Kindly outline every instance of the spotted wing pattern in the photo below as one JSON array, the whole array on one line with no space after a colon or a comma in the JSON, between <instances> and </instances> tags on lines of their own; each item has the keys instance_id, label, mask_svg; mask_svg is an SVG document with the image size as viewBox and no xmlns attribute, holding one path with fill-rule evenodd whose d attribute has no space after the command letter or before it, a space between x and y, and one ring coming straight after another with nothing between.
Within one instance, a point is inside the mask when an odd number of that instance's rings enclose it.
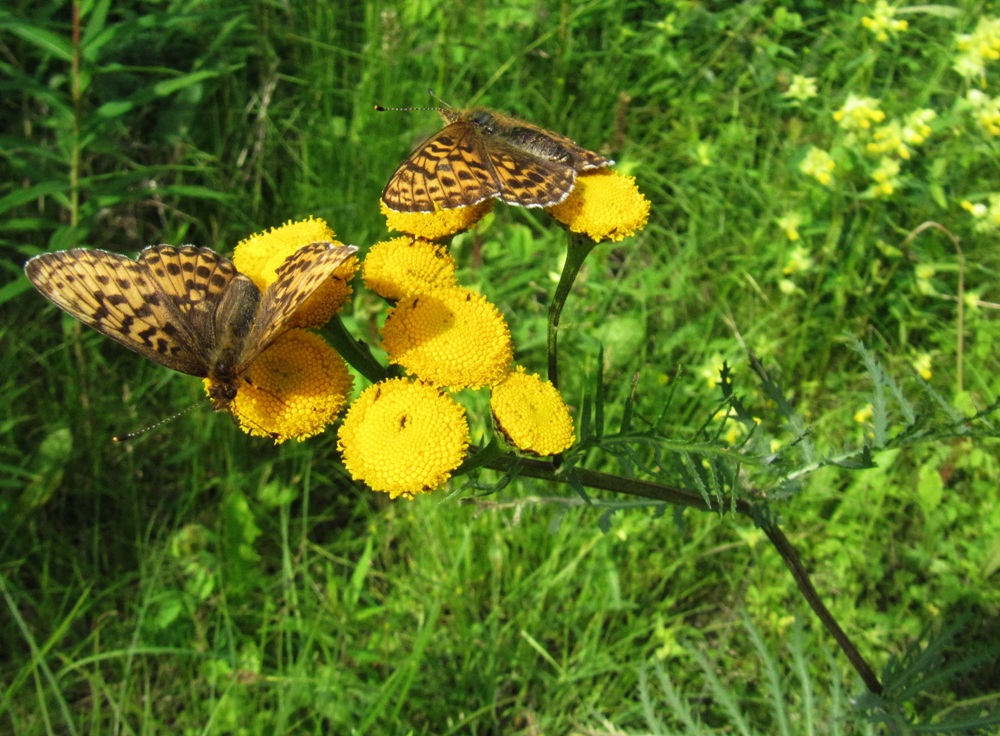
<instances>
[{"instance_id":1,"label":"spotted wing pattern","mask_svg":"<svg viewBox=\"0 0 1000 736\"><path fill-rule=\"evenodd\" d=\"M336 245L326 242L319 242L302 247L286 259L276 272L276 280L265 290L252 330L236 368L242 372L265 349L273 343L288 327L290 318L316 291L357 248L353 246Z\"/></svg>"},{"instance_id":2,"label":"spotted wing pattern","mask_svg":"<svg viewBox=\"0 0 1000 736\"><path fill-rule=\"evenodd\" d=\"M391 210L403 212L433 212L436 208L449 209L476 204L500 193L501 184L489 161L484 139L474 125L460 120L447 126L416 149L399 167L384 188L382 199Z\"/></svg>"},{"instance_id":3,"label":"spotted wing pattern","mask_svg":"<svg viewBox=\"0 0 1000 736\"><path fill-rule=\"evenodd\" d=\"M416 149L393 174L383 191L383 200L390 209L401 212L428 212L472 205L492 197L498 197L509 204L530 207L548 207L563 201L573 189L578 172L612 165L613 161L577 145L569 138L484 108L465 110L447 108L439 111L450 124Z\"/></svg>"},{"instance_id":4,"label":"spotted wing pattern","mask_svg":"<svg viewBox=\"0 0 1000 736\"><path fill-rule=\"evenodd\" d=\"M154 246L144 250L138 261L102 250L75 249L39 255L29 260L25 267L28 278L45 297L80 321L148 358L180 372L201 376L207 375L212 353L211 347L203 338L204 328L233 279L239 275L232 263L208 249L190 247Z\"/></svg>"},{"instance_id":5,"label":"spotted wing pattern","mask_svg":"<svg viewBox=\"0 0 1000 736\"><path fill-rule=\"evenodd\" d=\"M210 378L215 386L209 390L217 409L226 408L236 392L239 379L255 358L286 330L291 316L356 248L317 242L299 249L278 268L276 281L263 293L227 259L204 247L158 245L143 250L135 261L121 255L99 250L76 249L38 255L25 265L27 277L44 296L80 321L148 358L180 372Z\"/></svg>"}]
</instances>

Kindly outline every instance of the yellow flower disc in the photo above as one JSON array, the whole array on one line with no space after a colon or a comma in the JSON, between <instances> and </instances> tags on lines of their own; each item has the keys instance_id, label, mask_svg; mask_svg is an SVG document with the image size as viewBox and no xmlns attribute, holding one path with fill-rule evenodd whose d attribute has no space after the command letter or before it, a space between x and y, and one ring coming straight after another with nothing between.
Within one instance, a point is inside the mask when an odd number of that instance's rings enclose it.
<instances>
[{"instance_id":1,"label":"yellow flower disc","mask_svg":"<svg viewBox=\"0 0 1000 736\"><path fill-rule=\"evenodd\" d=\"M425 381L453 389L474 388L495 383L503 377L513 357L510 332L502 315L485 297L462 287L447 287L407 297L391 310L383 328L383 345L391 359Z\"/></svg>"},{"instance_id":2,"label":"yellow flower disc","mask_svg":"<svg viewBox=\"0 0 1000 736\"><path fill-rule=\"evenodd\" d=\"M469 443L469 432L464 410L449 396L427 384L396 378L373 385L366 389L350 407L338 433L338 445L346 468L354 479L363 481L374 490L387 493L394 499L400 496L411 498L418 492L433 490L443 485L463 460Z\"/></svg>"},{"instance_id":3,"label":"yellow flower disc","mask_svg":"<svg viewBox=\"0 0 1000 736\"><path fill-rule=\"evenodd\" d=\"M493 208L493 199L488 199L475 205L438 211L431 213L403 213L390 210L385 204L381 202L381 211L386 218L387 229L397 231L432 240L442 240L471 228Z\"/></svg>"},{"instance_id":4,"label":"yellow flower disc","mask_svg":"<svg viewBox=\"0 0 1000 736\"><path fill-rule=\"evenodd\" d=\"M236 246L233 261L239 271L251 278L260 290L264 291L275 279L276 271L288 257L304 246L316 242L331 242L339 244L335 239L335 234L325 221L312 217L296 222L291 221L262 233L256 233L243 240Z\"/></svg>"},{"instance_id":5,"label":"yellow flower disc","mask_svg":"<svg viewBox=\"0 0 1000 736\"><path fill-rule=\"evenodd\" d=\"M583 234L598 242L606 240L618 242L642 229L648 220L650 203L638 190L634 177L625 176L609 168L604 168L582 173L578 176L575 187L568 197L562 203L546 209L552 216L569 227L571 231Z\"/></svg>"},{"instance_id":6,"label":"yellow flower disc","mask_svg":"<svg viewBox=\"0 0 1000 736\"><path fill-rule=\"evenodd\" d=\"M520 450L543 456L556 454L570 448L575 440L573 423L568 408L556 388L549 381L544 381L536 374L527 374L523 367L518 366L516 372L512 372L501 382L493 387L490 402L495 423L511 443Z\"/></svg>"},{"instance_id":7,"label":"yellow flower disc","mask_svg":"<svg viewBox=\"0 0 1000 736\"><path fill-rule=\"evenodd\" d=\"M367 253L362 269L362 277L367 288L385 298L396 301L408 295L440 287L456 285L456 264L446 247L422 238L405 236L376 244Z\"/></svg>"},{"instance_id":8,"label":"yellow flower disc","mask_svg":"<svg viewBox=\"0 0 1000 736\"><path fill-rule=\"evenodd\" d=\"M332 274L295 312L288 322L291 327L305 328L322 326L347 303L353 293L350 283L359 267L358 259L354 256L349 256Z\"/></svg>"},{"instance_id":9,"label":"yellow flower disc","mask_svg":"<svg viewBox=\"0 0 1000 736\"><path fill-rule=\"evenodd\" d=\"M251 364L231 406L231 412L245 432L252 435L271 437L277 444L292 438L301 441L320 432L333 421L348 403L353 381L344 359L318 335L300 330L291 330L280 337ZM205 378L206 391L211 382Z\"/></svg>"}]
</instances>

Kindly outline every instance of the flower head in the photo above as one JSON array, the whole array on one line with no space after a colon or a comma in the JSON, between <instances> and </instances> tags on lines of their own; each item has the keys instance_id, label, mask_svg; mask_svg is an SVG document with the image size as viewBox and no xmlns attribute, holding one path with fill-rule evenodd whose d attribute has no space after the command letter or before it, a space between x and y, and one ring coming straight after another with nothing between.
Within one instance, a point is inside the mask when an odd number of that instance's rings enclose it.
<instances>
[{"instance_id":1,"label":"flower head","mask_svg":"<svg viewBox=\"0 0 1000 736\"><path fill-rule=\"evenodd\" d=\"M523 367L518 366L516 371L509 373L504 380L493 386L490 404L496 426L513 445L523 451L542 456L553 455L568 449L575 440L573 425L568 408L556 388L549 381L544 381L536 374L527 374Z\"/></svg>"},{"instance_id":2,"label":"flower head","mask_svg":"<svg viewBox=\"0 0 1000 736\"><path fill-rule=\"evenodd\" d=\"M870 129L873 123L881 123L885 118L885 113L879 109L879 101L873 98L850 94L841 109L834 112L832 117L846 130L853 131L866 130Z\"/></svg>"},{"instance_id":3,"label":"flower head","mask_svg":"<svg viewBox=\"0 0 1000 736\"><path fill-rule=\"evenodd\" d=\"M837 166L830 154L823 150L816 147L811 147L799 165L799 169L803 174L815 178L818 182L824 186L830 185L832 178L832 173Z\"/></svg>"},{"instance_id":4,"label":"flower head","mask_svg":"<svg viewBox=\"0 0 1000 736\"><path fill-rule=\"evenodd\" d=\"M381 211L386 218L387 230L401 232L431 240L442 240L469 229L493 209L493 199L488 199L471 206L440 210L430 213L413 213L397 212L388 208L383 201L380 206Z\"/></svg>"},{"instance_id":5,"label":"flower head","mask_svg":"<svg viewBox=\"0 0 1000 736\"><path fill-rule=\"evenodd\" d=\"M230 409L242 429L251 435L272 437L277 444L293 438L301 441L319 433L334 420L347 404L353 382L344 360L318 335L294 328L282 335L251 364ZM206 391L212 380L205 378Z\"/></svg>"},{"instance_id":6,"label":"flower head","mask_svg":"<svg viewBox=\"0 0 1000 736\"><path fill-rule=\"evenodd\" d=\"M872 172L871 177L874 182L871 192L872 196L879 197L887 197L893 194L900 182L898 176L900 172L900 166L899 162L893 159L883 158L876 169Z\"/></svg>"},{"instance_id":7,"label":"flower head","mask_svg":"<svg viewBox=\"0 0 1000 736\"><path fill-rule=\"evenodd\" d=\"M1000 58L1000 18L986 16L979 19L976 29L970 34L958 34L956 39L959 52L953 66L957 73L967 79L985 76L987 64Z\"/></svg>"},{"instance_id":8,"label":"flower head","mask_svg":"<svg viewBox=\"0 0 1000 736\"><path fill-rule=\"evenodd\" d=\"M798 230L799 226L803 223L803 218L801 214L796 212L791 212L777 219L776 223L784 232L789 241L795 242L799 240L801 236Z\"/></svg>"},{"instance_id":9,"label":"flower head","mask_svg":"<svg viewBox=\"0 0 1000 736\"><path fill-rule=\"evenodd\" d=\"M596 242L607 240L618 242L642 229L648 220L650 203L638 190L634 177L625 176L609 168L603 168L579 174L575 187L563 202L547 209L550 214L572 231L586 235Z\"/></svg>"},{"instance_id":10,"label":"flower head","mask_svg":"<svg viewBox=\"0 0 1000 736\"><path fill-rule=\"evenodd\" d=\"M289 256L305 245L318 242L336 242L333 232L323 220L310 217L304 220L295 222L290 221L282 226L249 236L240 242L235 249L233 261L239 271L250 278L262 292L276 279L277 271ZM308 328L322 326L347 302L352 293L350 282L358 268L357 257L351 256L342 263L328 280L314 292L306 302L297 309L295 315L288 323L288 327Z\"/></svg>"},{"instance_id":11,"label":"flower head","mask_svg":"<svg viewBox=\"0 0 1000 736\"><path fill-rule=\"evenodd\" d=\"M889 36L908 30L908 21L895 19L896 9L888 4L887 0L877 0L871 16L862 17L862 25L875 35L876 41L883 43L887 41Z\"/></svg>"},{"instance_id":12,"label":"flower head","mask_svg":"<svg viewBox=\"0 0 1000 736\"><path fill-rule=\"evenodd\" d=\"M407 297L392 310L383 328L383 345L392 360L427 382L456 389L474 388L494 383L503 377L513 357L510 333L505 320L496 307L483 296L458 286L435 289Z\"/></svg>"},{"instance_id":13,"label":"flower head","mask_svg":"<svg viewBox=\"0 0 1000 736\"><path fill-rule=\"evenodd\" d=\"M801 103L817 96L818 92L816 78L794 74L788 88L782 95L795 101Z\"/></svg>"},{"instance_id":14,"label":"flower head","mask_svg":"<svg viewBox=\"0 0 1000 736\"><path fill-rule=\"evenodd\" d=\"M433 490L443 485L463 460L469 443L469 433L464 411L454 400L433 386L397 377L374 385L366 389L351 406L338 433L338 444L346 468L353 478L365 482L374 490L390 494L391 498L404 497L411 498L418 492Z\"/></svg>"},{"instance_id":15,"label":"flower head","mask_svg":"<svg viewBox=\"0 0 1000 736\"><path fill-rule=\"evenodd\" d=\"M445 246L422 238L404 236L376 244L368 252L363 263L362 274L366 286L372 291L387 299L396 301L408 295L436 288L457 285L455 261Z\"/></svg>"}]
</instances>

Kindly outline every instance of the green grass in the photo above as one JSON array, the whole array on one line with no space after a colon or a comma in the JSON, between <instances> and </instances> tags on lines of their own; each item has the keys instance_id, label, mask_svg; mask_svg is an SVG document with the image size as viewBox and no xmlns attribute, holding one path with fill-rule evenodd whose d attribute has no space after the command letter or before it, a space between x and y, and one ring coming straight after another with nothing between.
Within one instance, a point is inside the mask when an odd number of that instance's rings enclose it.
<instances>
[{"instance_id":1,"label":"green grass","mask_svg":"<svg viewBox=\"0 0 1000 736\"><path fill-rule=\"evenodd\" d=\"M961 207L963 200L987 205L999 178L997 144L965 99L969 88L995 94L998 65L970 84L955 72L955 33L971 33L993 6L928 7L903 14L910 27L881 44L859 23L873 5L830 9L821 4L667 5L533 2L514 4L363 3L97 4L83 9L82 99L73 102L70 4L0 10L2 108L0 384L0 730L13 733L814 734L905 732L899 713L927 726L968 722L989 734L996 705L1000 513L995 412L965 423L997 397L998 230ZM560 335L563 394L581 419L601 406L603 438L587 435L581 466L725 495L768 502L835 617L886 684L891 705L851 701L863 684L809 608L765 535L745 516L677 510L591 489L589 506L568 487L521 477L489 496L499 476L489 471L451 481L450 490L392 503L352 482L337 460L335 432L274 448L209 411L198 382L153 365L50 308L20 274L29 255L83 244L132 254L150 242L191 243L227 252L246 235L313 213L362 250L386 237L377 197L400 159L439 124L434 112L375 113L372 106L433 106L427 87L455 106L481 104L526 118L612 155L654 205L649 224L638 236L593 250L565 307ZM567 238L545 213L500 206L487 223L451 243L463 284L484 292L508 317L520 364L544 372L546 315ZM892 195L871 195L877 158L832 118L851 94L877 99L889 121L931 107L933 132L904 161ZM358 283L347 326L370 343L386 306ZM812 146L828 151L838 166L828 187L798 168ZM741 421L712 418L728 402L715 383L726 360ZM123 445L108 440L194 404L197 408ZM796 74L816 78L817 94L798 103L784 94ZM479 439L488 427L481 395L468 397ZM791 242L778 220L795 212L801 239ZM748 349L762 360L770 385L748 366ZM786 273L800 245L812 264ZM929 357L932 374L925 382L916 366ZM854 415L871 402L872 418L859 424Z\"/></svg>"}]
</instances>

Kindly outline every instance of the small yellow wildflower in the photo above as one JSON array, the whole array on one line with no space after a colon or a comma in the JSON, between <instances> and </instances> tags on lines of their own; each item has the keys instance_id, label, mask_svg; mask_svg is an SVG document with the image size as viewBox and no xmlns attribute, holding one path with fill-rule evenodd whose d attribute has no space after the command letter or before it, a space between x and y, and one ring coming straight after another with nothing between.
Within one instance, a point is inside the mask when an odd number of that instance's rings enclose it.
<instances>
[{"instance_id":1,"label":"small yellow wildflower","mask_svg":"<svg viewBox=\"0 0 1000 736\"><path fill-rule=\"evenodd\" d=\"M323 431L347 405L353 380L344 360L319 335L296 329L281 336L252 363L231 406L231 412L246 433L257 436L269 436L279 444L291 438L301 441ZM211 379L205 379L206 390Z\"/></svg>"},{"instance_id":2,"label":"small yellow wildflower","mask_svg":"<svg viewBox=\"0 0 1000 736\"><path fill-rule=\"evenodd\" d=\"M873 406L869 403L854 413L853 418L854 421L859 424L864 424L869 422L873 419L874 413Z\"/></svg>"},{"instance_id":3,"label":"small yellow wildflower","mask_svg":"<svg viewBox=\"0 0 1000 736\"><path fill-rule=\"evenodd\" d=\"M1000 98L987 95L979 90L973 89L966 93L966 103L971 107L974 118L981 128L992 136L1000 136Z\"/></svg>"},{"instance_id":4,"label":"small yellow wildflower","mask_svg":"<svg viewBox=\"0 0 1000 736\"><path fill-rule=\"evenodd\" d=\"M896 9L888 4L887 0L877 0L873 8L872 16L862 17L862 25L873 33L877 42L883 43L887 41L890 35L906 31L908 27L907 20L895 20Z\"/></svg>"},{"instance_id":5,"label":"small yellow wildflower","mask_svg":"<svg viewBox=\"0 0 1000 736\"><path fill-rule=\"evenodd\" d=\"M393 500L398 497L411 498L417 493L435 490L443 485L462 462L469 444L469 432L464 410L450 396L427 384L395 378L368 387L351 406L338 433L338 448L342 454L344 465L353 478L364 482L375 491L388 493Z\"/></svg>"},{"instance_id":6,"label":"small yellow wildflower","mask_svg":"<svg viewBox=\"0 0 1000 736\"><path fill-rule=\"evenodd\" d=\"M787 276L812 269L814 261L806 248L799 246L792 250L781 272Z\"/></svg>"},{"instance_id":7,"label":"small yellow wildflower","mask_svg":"<svg viewBox=\"0 0 1000 736\"><path fill-rule=\"evenodd\" d=\"M504 376L513 357L511 337L506 321L494 305L481 295L461 287L445 287L406 297L390 313L383 328L383 345L393 362L403 366L408 372L437 385L454 389L479 387L497 382Z\"/></svg>"},{"instance_id":8,"label":"small yellow wildflower","mask_svg":"<svg viewBox=\"0 0 1000 736\"><path fill-rule=\"evenodd\" d=\"M784 232L789 241L795 242L800 239L800 234L797 228L803 223L803 218L801 214L796 212L791 212L777 219L776 223Z\"/></svg>"},{"instance_id":9,"label":"small yellow wildflower","mask_svg":"<svg viewBox=\"0 0 1000 736\"><path fill-rule=\"evenodd\" d=\"M961 203L962 208L968 211L974 217L973 229L977 232L994 232L1000 229L1000 194L990 194L987 199L988 204L980 203L973 203L966 200Z\"/></svg>"},{"instance_id":10,"label":"small yellow wildflower","mask_svg":"<svg viewBox=\"0 0 1000 736\"><path fill-rule=\"evenodd\" d=\"M928 123L937 117L937 113L932 109L925 108L911 112L905 119L902 132L904 141L908 144L913 145L922 145L931 133L932 129Z\"/></svg>"},{"instance_id":11,"label":"small yellow wildflower","mask_svg":"<svg viewBox=\"0 0 1000 736\"><path fill-rule=\"evenodd\" d=\"M915 356L912 361L912 365L922 379L926 381L930 380L934 374L931 369L932 361L931 353L923 352Z\"/></svg>"},{"instance_id":12,"label":"small yellow wildflower","mask_svg":"<svg viewBox=\"0 0 1000 736\"><path fill-rule=\"evenodd\" d=\"M970 34L960 34L956 36L959 53L952 67L962 76L967 79L985 76L987 63L1000 59L1000 18L988 16L979 18L976 29Z\"/></svg>"},{"instance_id":13,"label":"small yellow wildflower","mask_svg":"<svg viewBox=\"0 0 1000 736\"><path fill-rule=\"evenodd\" d=\"M375 244L367 253L362 269L362 275L367 288L385 298L396 301L408 295L440 287L457 285L456 274L456 263L445 246L422 238L406 236Z\"/></svg>"},{"instance_id":14,"label":"small yellow wildflower","mask_svg":"<svg viewBox=\"0 0 1000 736\"><path fill-rule=\"evenodd\" d=\"M846 130L853 131L866 130L870 129L873 123L881 123L885 118L885 113L879 109L879 101L873 98L850 94L842 107L833 113L833 118Z\"/></svg>"},{"instance_id":15,"label":"small yellow wildflower","mask_svg":"<svg viewBox=\"0 0 1000 736\"><path fill-rule=\"evenodd\" d=\"M904 160L908 160L911 156L911 148L905 143L902 123L896 121L891 121L876 128L873 132L872 139L866 146L866 152L872 155L895 155Z\"/></svg>"},{"instance_id":16,"label":"small yellow wildflower","mask_svg":"<svg viewBox=\"0 0 1000 736\"><path fill-rule=\"evenodd\" d=\"M384 203L380 203L381 212L386 218L387 229L401 232L431 240L442 240L471 228L488 213L493 209L493 199L488 199L471 206L436 211L432 213L403 213L390 210Z\"/></svg>"},{"instance_id":17,"label":"small yellow wildflower","mask_svg":"<svg viewBox=\"0 0 1000 736\"><path fill-rule=\"evenodd\" d=\"M818 95L817 81L815 77L808 77L796 74L794 74L788 88L782 95L799 103L804 102Z\"/></svg>"},{"instance_id":18,"label":"small yellow wildflower","mask_svg":"<svg viewBox=\"0 0 1000 736\"><path fill-rule=\"evenodd\" d=\"M871 177L875 184L871 191L873 196L878 197L887 197L893 194L899 183L898 175L900 171L900 166L899 162L893 159L883 158L876 169L872 172Z\"/></svg>"},{"instance_id":19,"label":"small yellow wildflower","mask_svg":"<svg viewBox=\"0 0 1000 736\"><path fill-rule=\"evenodd\" d=\"M799 169L803 174L815 178L821 185L826 186L830 184L832 179L832 173L836 167L836 164L829 153L816 147L811 147L799 165Z\"/></svg>"},{"instance_id":20,"label":"small yellow wildflower","mask_svg":"<svg viewBox=\"0 0 1000 736\"><path fill-rule=\"evenodd\" d=\"M714 353L702 367L698 370L698 374L706 379L707 383L710 388L715 388L719 385L720 379L720 375L724 365L724 359L720 353Z\"/></svg>"},{"instance_id":21,"label":"small yellow wildflower","mask_svg":"<svg viewBox=\"0 0 1000 736\"><path fill-rule=\"evenodd\" d=\"M618 242L642 229L648 220L650 203L637 188L634 177L623 175L610 168L603 168L585 172L579 175L574 189L563 202L546 209L554 218L565 225L573 232L584 234L596 242L607 241Z\"/></svg>"},{"instance_id":22,"label":"small yellow wildflower","mask_svg":"<svg viewBox=\"0 0 1000 736\"><path fill-rule=\"evenodd\" d=\"M536 374L527 374L523 367L518 366L516 371L510 373L500 382L492 387L490 404L496 426L511 443L520 450L541 456L553 455L568 449L575 440L573 425L568 408L556 388L548 381L544 381Z\"/></svg>"}]
</instances>

